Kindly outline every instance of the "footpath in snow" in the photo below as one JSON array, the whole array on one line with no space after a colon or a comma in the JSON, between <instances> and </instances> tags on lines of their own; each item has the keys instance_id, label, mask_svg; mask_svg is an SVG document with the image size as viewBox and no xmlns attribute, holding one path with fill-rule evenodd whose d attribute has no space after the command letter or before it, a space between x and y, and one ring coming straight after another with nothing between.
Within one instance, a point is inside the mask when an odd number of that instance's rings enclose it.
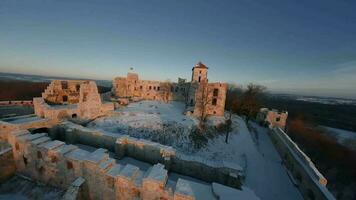
<instances>
[{"instance_id":1,"label":"footpath in snow","mask_svg":"<svg viewBox=\"0 0 356 200\"><path fill-rule=\"evenodd\" d=\"M282 164L280 156L273 145L268 135L266 127L265 129L253 123L250 124L253 131L249 131L243 119L234 115L233 118L233 131L230 135L228 144L225 143L225 136L221 136L209 142L208 146L194 154L193 155L215 160L223 160L233 162L238 164L244 168L246 177L244 185L253 190L261 199L272 200L276 200L291 199L289 200L303 199L298 189L293 184L289 177L285 168Z\"/></svg>"}]
</instances>

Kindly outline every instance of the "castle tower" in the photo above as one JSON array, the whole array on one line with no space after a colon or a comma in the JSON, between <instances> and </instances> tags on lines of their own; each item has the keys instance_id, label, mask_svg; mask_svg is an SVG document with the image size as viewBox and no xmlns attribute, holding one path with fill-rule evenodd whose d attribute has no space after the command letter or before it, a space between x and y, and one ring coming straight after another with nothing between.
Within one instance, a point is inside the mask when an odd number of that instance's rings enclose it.
<instances>
[{"instance_id":1,"label":"castle tower","mask_svg":"<svg viewBox=\"0 0 356 200\"><path fill-rule=\"evenodd\" d=\"M208 71L208 67L205 67L207 66L200 62L196 64L192 69L192 78L191 82L194 83L194 82L198 82L198 83L206 81L207 83L208 79L207 75Z\"/></svg>"}]
</instances>

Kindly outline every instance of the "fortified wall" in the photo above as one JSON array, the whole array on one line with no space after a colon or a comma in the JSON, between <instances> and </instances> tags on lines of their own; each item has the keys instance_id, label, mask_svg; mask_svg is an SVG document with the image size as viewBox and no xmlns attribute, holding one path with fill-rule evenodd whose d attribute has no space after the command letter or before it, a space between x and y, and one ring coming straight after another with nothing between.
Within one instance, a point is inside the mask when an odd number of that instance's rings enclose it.
<instances>
[{"instance_id":1,"label":"fortified wall","mask_svg":"<svg viewBox=\"0 0 356 200\"><path fill-rule=\"evenodd\" d=\"M92 130L70 122L64 122L59 125L52 128L49 134L52 137L64 141L71 144L82 144L100 148L105 148L112 152L119 158L126 156L134 158L138 160L153 164L158 163L163 163L166 169L183 175L189 176L208 182L215 182L236 188L240 188L244 176L242 168L235 164L227 162L214 162L197 157L187 155L177 152L174 148L146 140L134 138L127 135L120 135Z\"/></svg>"},{"instance_id":2,"label":"fortified wall","mask_svg":"<svg viewBox=\"0 0 356 200\"><path fill-rule=\"evenodd\" d=\"M16 165L17 171L36 180L53 185L58 187L67 189L64 199L74 199L78 198L87 199L143 199L147 200L156 199L178 200L207 199L226 199L230 197L225 195L232 195L238 199L243 199L247 194L249 199L258 199L252 192L245 188L238 190L216 183L209 184L196 182L180 178L174 182L169 178L168 171L163 164L158 163L146 170L142 170L138 167L130 164L122 164L117 160L111 157L106 149L99 148L91 152L81 149L74 145L68 144L58 140L53 140L44 133L38 133L32 134L25 130L17 130L8 134L8 140L12 147L14 160ZM242 191L245 193L241 196Z\"/></svg>"},{"instance_id":3,"label":"fortified wall","mask_svg":"<svg viewBox=\"0 0 356 200\"><path fill-rule=\"evenodd\" d=\"M334 200L334 197L326 187L327 183L327 179L320 173L311 160L289 137L281 128L274 128L270 130L269 134L272 140L284 163L290 172L290 176L294 181L301 193L305 199L316 200Z\"/></svg>"}]
</instances>

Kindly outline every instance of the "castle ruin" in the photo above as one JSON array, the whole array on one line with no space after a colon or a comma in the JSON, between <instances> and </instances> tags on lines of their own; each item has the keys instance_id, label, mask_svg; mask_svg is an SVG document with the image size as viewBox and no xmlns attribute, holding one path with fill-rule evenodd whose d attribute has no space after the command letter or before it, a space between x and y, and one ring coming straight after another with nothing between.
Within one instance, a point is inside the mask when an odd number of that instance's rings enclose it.
<instances>
[{"instance_id":1,"label":"castle ruin","mask_svg":"<svg viewBox=\"0 0 356 200\"><path fill-rule=\"evenodd\" d=\"M285 129L288 116L288 112L284 111L279 111L275 109L261 108L259 112L256 117L257 122L270 128L274 128L277 127L282 129L283 130Z\"/></svg>"},{"instance_id":2,"label":"castle ruin","mask_svg":"<svg viewBox=\"0 0 356 200\"><path fill-rule=\"evenodd\" d=\"M57 119L58 120L65 118L78 118L84 120L89 120L94 119L100 116L104 115L110 111L114 110L114 105L110 102L103 103L95 82L93 81L67 80L53 80L50 84L42 94L42 97L34 98L33 102L34 106L35 114L40 117L45 118Z\"/></svg>"},{"instance_id":3,"label":"castle ruin","mask_svg":"<svg viewBox=\"0 0 356 200\"><path fill-rule=\"evenodd\" d=\"M191 82L188 82L184 79L178 78L178 82L166 82L146 80L140 80L138 74L131 72L127 73L127 77L118 77L113 80L113 94L118 98L136 100L158 100L167 102L170 101L183 101L186 105L186 114L190 114L199 117L212 115L219 116L223 116L224 114L226 96L227 84L218 82L214 83L208 83L208 67L200 62L192 68L192 73Z\"/></svg>"}]
</instances>

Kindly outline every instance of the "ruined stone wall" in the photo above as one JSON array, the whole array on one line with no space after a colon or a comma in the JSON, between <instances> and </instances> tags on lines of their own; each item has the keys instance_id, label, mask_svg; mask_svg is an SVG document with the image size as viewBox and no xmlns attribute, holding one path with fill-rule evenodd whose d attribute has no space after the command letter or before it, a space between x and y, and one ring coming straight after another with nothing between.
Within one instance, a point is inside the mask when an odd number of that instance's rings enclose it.
<instances>
[{"instance_id":1,"label":"ruined stone wall","mask_svg":"<svg viewBox=\"0 0 356 200\"><path fill-rule=\"evenodd\" d=\"M270 131L270 136L273 142L273 143L291 174L303 196L306 199L322 200L331 199L335 199L326 187L327 181L325 177L321 174L310 159L289 137L281 128L275 128Z\"/></svg>"},{"instance_id":2,"label":"ruined stone wall","mask_svg":"<svg viewBox=\"0 0 356 200\"><path fill-rule=\"evenodd\" d=\"M96 117L104 115L110 111L114 110L114 106L113 103L102 103L100 94L99 94L95 81L86 81L80 85L78 98L76 104L64 105L48 105L44 98L35 98L33 99L35 113L37 116L46 118L59 120L67 118L77 118L77 117L81 119L88 120L96 118ZM53 81L53 83L57 83L59 81ZM58 95L62 94L60 91Z\"/></svg>"},{"instance_id":3,"label":"ruined stone wall","mask_svg":"<svg viewBox=\"0 0 356 200\"><path fill-rule=\"evenodd\" d=\"M270 127L279 127L283 129L285 128L287 119L288 117L288 113L284 112L269 111L266 117L266 121L268 121L270 125Z\"/></svg>"},{"instance_id":4,"label":"ruined stone wall","mask_svg":"<svg viewBox=\"0 0 356 200\"><path fill-rule=\"evenodd\" d=\"M210 116L208 115L222 116L224 115L225 107L226 96L227 84L221 83L212 83L202 82L198 87L195 93L195 99L194 116L195 116L199 117L203 115Z\"/></svg>"},{"instance_id":5,"label":"ruined stone wall","mask_svg":"<svg viewBox=\"0 0 356 200\"><path fill-rule=\"evenodd\" d=\"M0 183L1 183L6 180L13 176L16 170L16 168L13 156L12 149L12 148L8 143L1 140L0 141Z\"/></svg>"},{"instance_id":6,"label":"ruined stone wall","mask_svg":"<svg viewBox=\"0 0 356 200\"><path fill-rule=\"evenodd\" d=\"M14 125L10 123L2 121L0 121L0 140L7 141L8 133L12 131L17 129L18 128Z\"/></svg>"},{"instance_id":7,"label":"ruined stone wall","mask_svg":"<svg viewBox=\"0 0 356 200\"><path fill-rule=\"evenodd\" d=\"M57 187L70 189L77 180L82 178L81 184L83 189L82 196L83 199L142 199L146 200L157 199L177 200L202 199L200 192L204 191L204 197L211 199L216 199L214 192L215 182L211 185L207 185L179 178L175 185L167 185L168 179L168 172L161 163L155 164L147 170L143 171L136 166L129 164L120 164L117 160L110 158L106 149L96 149L93 153L80 149L76 146L72 145L68 145L63 142L56 140L52 140L44 133L30 134L28 131L22 130L9 133L9 142L12 146L14 159L18 172L30 177L35 180L49 184ZM66 196L70 199L75 190ZM238 191L230 187L230 190L238 192Z\"/></svg>"},{"instance_id":8,"label":"ruined stone wall","mask_svg":"<svg viewBox=\"0 0 356 200\"><path fill-rule=\"evenodd\" d=\"M96 85L95 82L92 81L87 84L82 84L80 90L80 95L78 107L79 111L79 114L80 118L85 119L93 119L103 114L101 112L102 101L101 103L101 98Z\"/></svg>"},{"instance_id":9,"label":"ruined stone wall","mask_svg":"<svg viewBox=\"0 0 356 200\"><path fill-rule=\"evenodd\" d=\"M196 67L192 69L192 79L191 81L192 83L197 82L199 83L204 81L208 81L208 69L206 68L202 68Z\"/></svg>"},{"instance_id":10,"label":"ruined stone wall","mask_svg":"<svg viewBox=\"0 0 356 200\"><path fill-rule=\"evenodd\" d=\"M163 82L159 81L143 80L139 80L138 75L133 73L128 73L127 77L119 77L114 79L113 84L113 93L116 97L123 98L140 98L143 100L173 101L185 101L188 84L183 82L179 83Z\"/></svg>"},{"instance_id":11,"label":"ruined stone wall","mask_svg":"<svg viewBox=\"0 0 356 200\"><path fill-rule=\"evenodd\" d=\"M105 148L113 152L120 158L127 156L152 164L159 163L164 164L166 169L185 175L190 176L209 182L215 182L227 185L231 187L239 188L242 182L243 176L243 171L241 167L227 162L213 162L201 159L197 157L191 157L177 153L174 148L146 140L134 138L126 135L122 135L114 134L92 130L69 122L65 122L54 128L56 129L51 133L52 138L56 138L73 144L78 143L100 148Z\"/></svg>"},{"instance_id":12,"label":"ruined stone wall","mask_svg":"<svg viewBox=\"0 0 356 200\"><path fill-rule=\"evenodd\" d=\"M266 125L270 128L278 127L284 130L285 129L288 116L288 112L280 112L277 110L273 110L275 109L270 110L267 108L261 108L259 113L257 114L256 119L258 122Z\"/></svg>"},{"instance_id":13,"label":"ruined stone wall","mask_svg":"<svg viewBox=\"0 0 356 200\"><path fill-rule=\"evenodd\" d=\"M72 118L72 116L77 116L79 112L78 107L78 106L74 104L69 106L51 106L46 103L43 98L34 98L34 106L35 114L40 117L44 118L53 119L59 120L67 118Z\"/></svg>"},{"instance_id":14,"label":"ruined stone wall","mask_svg":"<svg viewBox=\"0 0 356 200\"><path fill-rule=\"evenodd\" d=\"M128 97L128 95L126 91L127 91L126 81L126 77L116 77L113 81L112 86L113 84L112 92L114 96L119 97Z\"/></svg>"},{"instance_id":15,"label":"ruined stone wall","mask_svg":"<svg viewBox=\"0 0 356 200\"><path fill-rule=\"evenodd\" d=\"M87 83L87 81L77 80L55 80L50 83L50 84L45 90L42 94L42 98L49 103L57 104L61 104L66 103L71 104L78 103L79 99L80 85L84 83Z\"/></svg>"},{"instance_id":16,"label":"ruined stone wall","mask_svg":"<svg viewBox=\"0 0 356 200\"><path fill-rule=\"evenodd\" d=\"M20 123L16 122L17 123L13 123L13 121L8 122L0 120L0 140L7 141L8 135L11 131L25 129L32 129L45 128L49 128L53 126L59 122L57 120L47 119L43 119L39 118L37 119L33 119L35 116L33 115L28 115L26 116L20 116L11 118L11 120L19 119L20 120L24 120ZM26 120L26 118L33 118L31 119L33 120Z\"/></svg>"}]
</instances>

